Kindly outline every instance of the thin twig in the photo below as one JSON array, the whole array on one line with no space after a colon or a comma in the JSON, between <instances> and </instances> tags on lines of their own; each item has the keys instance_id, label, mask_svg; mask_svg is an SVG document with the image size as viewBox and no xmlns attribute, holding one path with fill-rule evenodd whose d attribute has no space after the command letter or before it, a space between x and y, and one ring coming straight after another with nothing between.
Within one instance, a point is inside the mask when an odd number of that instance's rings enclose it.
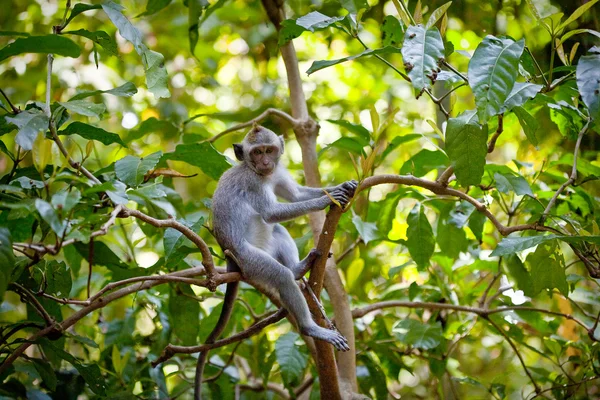
<instances>
[{"instance_id":1,"label":"thin twig","mask_svg":"<svg viewBox=\"0 0 600 400\"><path fill-rule=\"evenodd\" d=\"M258 116L246 122L236 125L221 132L215 136L206 140L208 142L213 143L222 137L229 133L237 131L253 125L253 124L258 123L265 119L270 115L275 115L281 118L286 120L293 126L299 124L299 121L290 115L283 111L273 108L269 108L264 111Z\"/></svg>"},{"instance_id":2,"label":"thin twig","mask_svg":"<svg viewBox=\"0 0 600 400\"><path fill-rule=\"evenodd\" d=\"M44 320L47 326L53 326L55 322L53 318L52 318L33 294L28 289L21 285L13 281L10 285L14 287L19 294L24 298L27 298L34 309Z\"/></svg>"},{"instance_id":3,"label":"thin twig","mask_svg":"<svg viewBox=\"0 0 600 400\"><path fill-rule=\"evenodd\" d=\"M579 386L585 383L593 380L600 379L600 374L595 376L583 379L580 381L575 383L556 386L555 386L539 391L532 399L537 397L543 394L544 393L552 391L559 389L565 389L570 387Z\"/></svg>"},{"instance_id":4,"label":"thin twig","mask_svg":"<svg viewBox=\"0 0 600 400\"><path fill-rule=\"evenodd\" d=\"M468 78L448 62L446 60L442 60L442 64L445 66L461 78L467 85L468 83Z\"/></svg>"},{"instance_id":5,"label":"thin twig","mask_svg":"<svg viewBox=\"0 0 600 400\"><path fill-rule=\"evenodd\" d=\"M22 111L19 108L15 107L3 90L0 87L0 92L6 100L14 115L18 114Z\"/></svg>"},{"instance_id":6,"label":"thin twig","mask_svg":"<svg viewBox=\"0 0 600 400\"><path fill-rule=\"evenodd\" d=\"M512 340L502 329L502 328L495 323L489 318L484 318L502 335L512 348L517 356L525 372L534 386L536 393L540 393L540 388L534 379L526 365L524 361L520 352Z\"/></svg>"},{"instance_id":7,"label":"thin twig","mask_svg":"<svg viewBox=\"0 0 600 400\"><path fill-rule=\"evenodd\" d=\"M577 178L577 160L580 147L583 135L586 133L591 123L591 119L589 119L585 125L579 133L576 143L574 151L574 157L572 169L569 179L564 183L559 188L555 193L549 202L540 219L540 223L544 223L546 219L552 208L557 200L558 196L564 191L566 187L574 183Z\"/></svg>"},{"instance_id":8,"label":"thin twig","mask_svg":"<svg viewBox=\"0 0 600 400\"><path fill-rule=\"evenodd\" d=\"M495 148L496 144L496 142L499 137L503 132L504 127L503 126L503 114L499 114L498 117L498 125L497 129L495 133L491 139L488 145L488 151L487 149L488 154L493 152Z\"/></svg>"}]
</instances>

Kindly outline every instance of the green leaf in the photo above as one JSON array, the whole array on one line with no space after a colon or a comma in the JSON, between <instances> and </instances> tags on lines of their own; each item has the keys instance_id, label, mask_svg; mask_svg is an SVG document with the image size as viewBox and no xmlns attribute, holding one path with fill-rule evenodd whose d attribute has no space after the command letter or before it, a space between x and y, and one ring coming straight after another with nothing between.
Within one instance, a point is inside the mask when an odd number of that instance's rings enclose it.
<instances>
[{"instance_id":1,"label":"green leaf","mask_svg":"<svg viewBox=\"0 0 600 400\"><path fill-rule=\"evenodd\" d=\"M513 192L519 195L529 195L533 196L533 193L528 183L523 177L519 175L515 175L507 173L494 173L494 179L496 180L496 184L497 188L500 192L505 193Z\"/></svg>"},{"instance_id":2,"label":"green leaf","mask_svg":"<svg viewBox=\"0 0 600 400\"><path fill-rule=\"evenodd\" d=\"M328 149L332 147L342 150L348 151L357 155L365 155L364 149L363 149L365 145L363 141L352 138L346 137L342 137L329 144L319 152L319 157Z\"/></svg>"},{"instance_id":3,"label":"green leaf","mask_svg":"<svg viewBox=\"0 0 600 400\"><path fill-rule=\"evenodd\" d=\"M445 167L449 165L449 160L445 153L438 150L431 150L423 149L406 161L401 168L400 173L403 174L410 174L420 178L433 170Z\"/></svg>"},{"instance_id":4,"label":"green leaf","mask_svg":"<svg viewBox=\"0 0 600 400\"><path fill-rule=\"evenodd\" d=\"M190 0L187 2L188 10L188 35L190 47L190 51L192 55L194 55L196 46L199 38L199 34L198 32L200 24L199 20L204 10L210 6L207 0Z\"/></svg>"},{"instance_id":5,"label":"green leaf","mask_svg":"<svg viewBox=\"0 0 600 400\"><path fill-rule=\"evenodd\" d=\"M339 0L339 1L343 8L350 12L352 14L358 14L359 11L365 9L369 8L369 6L367 2L367 0Z\"/></svg>"},{"instance_id":6,"label":"green leaf","mask_svg":"<svg viewBox=\"0 0 600 400\"><path fill-rule=\"evenodd\" d=\"M56 234L60 239L64 234L67 227L65 222L60 220L59 216L54 209L50 204L43 200L39 198L35 200L35 205L38 212L44 221L46 221L51 228Z\"/></svg>"},{"instance_id":7,"label":"green leaf","mask_svg":"<svg viewBox=\"0 0 600 400\"><path fill-rule=\"evenodd\" d=\"M477 117L474 110L466 111L456 118L449 118L446 130L446 151L454 168L457 179L461 186L475 185L479 184L483 175L487 152L487 124L481 125L477 122Z\"/></svg>"},{"instance_id":8,"label":"green leaf","mask_svg":"<svg viewBox=\"0 0 600 400\"><path fill-rule=\"evenodd\" d=\"M278 41L279 46L282 46L286 43L298 37L303 33L307 31L313 32L327 28L339 21L343 20L345 17L329 17L317 11L314 11L295 20L288 19L282 22Z\"/></svg>"},{"instance_id":9,"label":"green leaf","mask_svg":"<svg viewBox=\"0 0 600 400\"><path fill-rule=\"evenodd\" d=\"M557 32L568 26L568 25L576 20L581 16L597 2L599 0L591 0L576 9L567 19L558 26L556 30Z\"/></svg>"},{"instance_id":10,"label":"green leaf","mask_svg":"<svg viewBox=\"0 0 600 400\"><path fill-rule=\"evenodd\" d=\"M0 36L19 36L26 37L30 36L30 34L26 32L10 31L0 31Z\"/></svg>"},{"instance_id":11,"label":"green leaf","mask_svg":"<svg viewBox=\"0 0 600 400\"><path fill-rule=\"evenodd\" d=\"M503 263L511 276L516 282L518 289L522 290L526 296L533 296L533 285L532 278L528 271L518 256L514 254L509 254L503 259Z\"/></svg>"},{"instance_id":12,"label":"green leaf","mask_svg":"<svg viewBox=\"0 0 600 400\"><path fill-rule=\"evenodd\" d=\"M521 126L526 136L530 143L537 147L538 141L536 135L537 130L539 125L536 119L527 111L521 107L516 107L512 109L512 110L518 118Z\"/></svg>"},{"instance_id":13,"label":"green leaf","mask_svg":"<svg viewBox=\"0 0 600 400\"><path fill-rule=\"evenodd\" d=\"M516 237L507 237L503 238L494 251L489 256L502 256L515 253L532 247L540 244L547 241L557 239L557 236L552 234L545 236L538 236Z\"/></svg>"},{"instance_id":14,"label":"green leaf","mask_svg":"<svg viewBox=\"0 0 600 400\"><path fill-rule=\"evenodd\" d=\"M168 78L164 63L164 57L159 53L148 49L143 43L143 37L141 32L120 12L125 8L109 0L105 0L102 7L109 18L118 29L121 36L133 44L136 51L142 58L146 74L146 82L148 89L156 98L166 97L170 97L170 93L167 86Z\"/></svg>"},{"instance_id":15,"label":"green leaf","mask_svg":"<svg viewBox=\"0 0 600 400\"><path fill-rule=\"evenodd\" d=\"M142 58L146 71L146 83L149 91L157 98L167 98L171 96L168 88L168 75L165 66L164 56L160 53L151 50L147 50L143 53Z\"/></svg>"},{"instance_id":16,"label":"green leaf","mask_svg":"<svg viewBox=\"0 0 600 400\"><path fill-rule=\"evenodd\" d=\"M74 366L93 392L101 396L105 396L106 390L106 385L102 374L98 364L88 364L90 365L83 364L73 356L60 348L54 345L54 343L44 338L39 341L47 348L49 348L61 358Z\"/></svg>"},{"instance_id":17,"label":"green leaf","mask_svg":"<svg viewBox=\"0 0 600 400\"><path fill-rule=\"evenodd\" d=\"M428 29L435 25L440 18L444 15L452 3L452 1L449 1L436 9L432 13L429 18L425 26Z\"/></svg>"},{"instance_id":18,"label":"green leaf","mask_svg":"<svg viewBox=\"0 0 600 400\"><path fill-rule=\"evenodd\" d=\"M561 134L575 140L583 126L583 117L578 109L562 100L555 103L549 103L547 104L550 109L550 116L552 121L555 122Z\"/></svg>"},{"instance_id":19,"label":"green leaf","mask_svg":"<svg viewBox=\"0 0 600 400\"><path fill-rule=\"evenodd\" d=\"M130 82L126 82L126 83L118 87L112 89L106 90L102 90L88 91L80 93L72 97L69 101L78 100L93 96L100 94L111 94L120 97L131 97L137 93L137 89L134 84Z\"/></svg>"},{"instance_id":20,"label":"green leaf","mask_svg":"<svg viewBox=\"0 0 600 400\"><path fill-rule=\"evenodd\" d=\"M531 296L535 296L544 289L550 289L557 288L564 296L568 296L569 288L566 278L563 255L557 243L545 243L537 247L536 251L527 257L526 262L530 267L532 279L533 291Z\"/></svg>"},{"instance_id":21,"label":"green leaf","mask_svg":"<svg viewBox=\"0 0 600 400\"><path fill-rule=\"evenodd\" d=\"M402 136L398 136L394 137L384 150L381 156L382 160L386 158L389 154L402 144L418 139L423 137L422 135L414 133L416 134L407 134Z\"/></svg>"},{"instance_id":22,"label":"green leaf","mask_svg":"<svg viewBox=\"0 0 600 400\"><path fill-rule=\"evenodd\" d=\"M426 324L413 319L406 319L396 323L393 327L392 331L397 339L403 343L418 348L427 350L429 349L433 349L440 345L443 339L441 326L437 323L431 324Z\"/></svg>"},{"instance_id":23,"label":"green leaf","mask_svg":"<svg viewBox=\"0 0 600 400\"><path fill-rule=\"evenodd\" d=\"M50 364L45 361L41 359L34 358L30 360L32 360L35 368L45 385L52 391L56 391L57 382L57 378L53 368Z\"/></svg>"},{"instance_id":24,"label":"green leaf","mask_svg":"<svg viewBox=\"0 0 600 400\"><path fill-rule=\"evenodd\" d=\"M214 180L218 180L219 178L231 165L225 156L220 153L208 142L201 143L197 143L177 146L174 152L165 154L163 159L168 160L183 161L189 164L199 167L203 172Z\"/></svg>"},{"instance_id":25,"label":"green leaf","mask_svg":"<svg viewBox=\"0 0 600 400\"><path fill-rule=\"evenodd\" d=\"M70 15L66 22L67 25L74 17L75 17L83 12L95 9L101 9L103 5L97 4L89 4L77 3L73 8Z\"/></svg>"},{"instance_id":26,"label":"green leaf","mask_svg":"<svg viewBox=\"0 0 600 400\"><path fill-rule=\"evenodd\" d=\"M299 339L299 335L294 332L290 332L279 337L275 344L275 350L277 357L277 361L280 367L281 376L285 386L289 388L293 387L300 383L307 365L308 357L305 353L300 351L300 347L294 343Z\"/></svg>"},{"instance_id":27,"label":"green leaf","mask_svg":"<svg viewBox=\"0 0 600 400\"><path fill-rule=\"evenodd\" d=\"M115 172L119 180L131 187L137 186L143 182L144 175L158 164L162 156L162 151L158 151L147 156L141 158L129 155L115 162Z\"/></svg>"},{"instance_id":28,"label":"green leaf","mask_svg":"<svg viewBox=\"0 0 600 400\"><path fill-rule=\"evenodd\" d=\"M575 35L583 33L588 33L600 38L600 32L590 29L575 29L564 34L561 38L559 44L563 44L566 40Z\"/></svg>"},{"instance_id":29,"label":"green leaf","mask_svg":"<svg viewBox=\"0 0 600 400\"><path fill-rule=\"evenodd\" d=\"M0 269L0 300L3 299L4 294L9 283L15 264L15 259L12 247L12 242L11 233L6 227L0 227L0 265L2 266Z\"/></svg>"},{"instance_id":30,"label":"green leaf","mask_svg":"<svg viewBox=\"0 0 600 400\"><path fill-rule=\"evenodd\" d=\"M435 247L435 241L432 228L425 214L424 209L419 203L411 210L407 219L408 226L407 231L407 238L406 245L413 260L414 260L418 267L423 268L428 267L430 258L433 254Z\"/></svg>"},{"instance_id":31,"label":"green leaf","mask_svg":"<svg viewBox=\"0 0 600 400\"><path fill-rule=\"evenodd\" d=\"M399 53L401 49L391 46L387 46L379 49L370 49L356 55L350 56L335 60L325 60L315 61L307 71L308 75L325 68L345 62L357 59L368 56L377 55L387 54L392 53Z\"/></svg>"},{"instance_id":32,"label":"green leaf","mask_svg":"<svg viewBox=\"0 0 600 400\"><path fill-rule=\"evenodd\" d=\"M0 117L0 136L11 132L17 129L17 128L18 127L13 124L6 121L6 118L10 118L10 114L6 114L1 116Z\"/></svg>"},{"instance_id":33,"label":"green leaf","mask_svg":"<svg viewBox=\"0 0 600 400\"><path fill-rule=\"evenodd\" d=\"M381 26L382 42L383 46L391 46L400 47L404 40L404 35L405 33L399 20L395 17L391 15L387 15L384 19Z\"/></svg>"},{"instance_id":34,"label":"green leaf","mask_svg":"<svg viewBox=\"0 0 600 400\"><path fill-rule=\"evenodd\" d=\"M118 48L116 42L106 32L102 31L89 31L84 29L80 29L76 31L64 31L63 34L71 34L81 36L87 38L91 40L105 49L109 54L114 56L118 55Z\"/></svg>"},{"instance_id":35,"label":"green leaf","mask_svg":"<svg viewBox=\"0 0 600 400\"><path fill-rule=\"evenodd\" d=\"M107 145L117 143L124 147L128 147L117 134L106 131L103 129L77 121L67 126L65 129L58 132L59 135L72 135L74 134L82 137L88 140L95 140Z\"/></svg>"},{"instance_id":36,"label":"green leaf","mask_svg":"<svg viewBox=\"0 0 600 400\"><path fill-rule=\"evenodd\" d=\"M379 216L376 223L379 231L386 237L392 228L393 224L393 220L395 219L397 207L400 200L404 196L404 191L397 191L388 194L383 202L379 212Z\"/></svg>"},{"instance_id":37,"label":"green leaf","mask_svg":"<svg viewBox=\"0 0 600 400\"><path fill-rule=\"evenodd\" d=\"M352 221L354 225L359 233L365 244L380 237L377 227L375 223L367 222L363 221L359 215L353 215Z\"/></svg>"},{"instance_id":38,"label":"green leaf","mask_svg":"<svg viewBox=\"0 0 600 400\"><path fill-rule=\"evenodd\" d=\"M524 39L517 42L510 39L501 39L488 35L477 47L469 63L468 72L469 83L474 93L480 122L485 125L490 117L502 113L502 108L515 83L518 72L519 60L524 49Z\"/></svg>"},{"instance_id":39,"label":"green leaf","mask_svg":"<svg viewBox=\"0 0 600 400\"><path fill-rule=\"evenodd\" d=\"M33 146L33 143L36 139L39 133L48 129L49 120L47 116L41 111L37 109L31 109L22 112L13 117L5 117L6 121L17 126L19 130L15 139L18 145L19 145L25 150L31 150Z\"/></svg>"},{"instance_id":40,"label":"green leaf","mask_svg":"<svg viewBox=\"0 0 600 400\"><path fill-rule=\"evenodd\" d=\"M164 242L165 262L168 262L169 258L175 254L179 248L185 244L190 243L191 245L191 241L179 231L175 229L171 228L166 228L163 241ZM204 218L200 218L200 219L194 222L190 222L183 220L178 221L183 224L195 232L198 232L201 228L204 222Z\"/></svg>"},{"instance_id":41,"label":"green leaf","mask_svg":"<svg viewBox=\"0 0 600 400\"><path fill-rule=\"evenodd\" d=\"M443 254L454 259L458 258L460 252L466 252L468 246L468 242L464 230L451 223L446 219L438 221L436 240Z\"/></svg>"},{"instance_id":42,"label":"green leaf","mask_svg":"<svg viewBox=\"0 0 600 400\"><path fill-rule=\"evenodd\" d=\"M73 100L66 102L59 102L59 104L66 108L68 111L82 115L90 117L95 117L100 118L100 115L104 113L106 109L105 105L101 103L97 104L82 100Z\"/></svg>"},{"instance_id":43,"label":"green leaf","mask_svg":"<svg viewBox=\"0 0 600 400\"><path fill-rule=\"evenodd\" d=\"M63 189L55 193L52 197L51 204L56 209L61 209L63 213L67 213L73 209L77 205L81 199L81 192L76 188L71 188L71 190Z\"/></svg>"},{"instance_id":44,"label":"green leaf","mask_svg":"<svg viewBox=\"0 0 600 400\"><path fill-rule=\"evenodd\" d=\"M426 88L431 88L435 78L431 80L440 70L439 64L444 58L444 45L439 31L436 27L427 29L421 25L408 27L404 39L402 50L402 54L405 68L412 81L412 85L418 92Z\"/></svg>"},{"instance_id":45,"label":"green leaf","mask_svg":"<svg viewBox=\"0 0 600 400\"><path fill-rule=\"evenodd\" d=\"M178 289L183 293L179 296L175 290L170 290L168 309L169 307L170 319L174 334L182 341L183 345L196 345L199 331L199 323L200 307L198 301L185 295L196 296L189 285L178 285Z\"/></svg>"},{"instance_id":46,"label":"green leaf","mask_svg":"<svg viewBox=\"0 0 600 400\"><path fill-rule=\"evenodd\" d=\"M576 71L577 86L580 92L585 105L588 107L590 116L596 121L600 121L600 48L595 47L591 50L597 49L596 53L592 53L591 55L582 56L579 60Z\"/></svg>"},{"instance_id":47,"label":"green leaf","mask_svg":"<svg viewBox=\"0 0 600 400\"><path fill-rule=\"evenodd\" d=\"M539 85L527 82L525 83L517 82L507 97L502 108L500 112L505 112L511 110L512 108L521 106L527 102L530 99L536 96L540 91L543 87L543 85Z\"/></svg>"},{"instance_id":48,"label":"green leaf","mask_svg":"<svg viewBox=\"0 0 600 400\"><path fill-rule=\"evenodd\" d=\"M63 36L55 35L46 35L42 36L31 36L17 39L0 50L0 63L8 58L19 54L28 53L48 53L75 58L79 57L81 52L79 46L71 40Z\"/></svg>"},{"instance_id":49,"label":"green leaf","mask_svg":"<svg viewBox=\"0 0 600 400\"><path fill-rule=\"evenodd\" d=\"M33 270L33 277L39 288L40 287L44 287L44 292L55 295L61 298L68 298L72 287L72 282L71 271L64 262L60 262L53 260L46 264L46 268L42 271L36 266Z\"/></svg>"},{"instance_id":50,"label":"green leaf","mask_svg":"<svg viewBox=\"0 0 600 400\"><path fill-rule=\"evenodd\" d=\"M333 120L329 119L328 122L341 126L345 128L352 133L356 134L362 141L363 147L369 144L371 139L370 132L360 124L355 124L350 122L346 120Z\"/></svg>"},{"instance_id":51,"label":"green leaf","mask_svg":"<svg viewBox=\"0 0 600 400\"><path fill-rule=\"evenodd\" d=\"M151 15L167 7L172 1L173 0L148 0L146 5L146 9L142 14L138 15L138 17Z\"/></svg>"},{"instance_id":52,"label":"green leaf","mask_svg":"<svg viewBox=\"0 0 600 400\"><path fill-rule=\"evenodd\" d=\"M168 138L173 137L178 133L178 128L172 122L158 119L154 117L152 117L143 121L140 125L138 129L134 130L130 130L125 138L125 142L129 143L134 140L140 139L150 133L156 132L160 132L163 137Z\"/></svg>"}]
</instances>

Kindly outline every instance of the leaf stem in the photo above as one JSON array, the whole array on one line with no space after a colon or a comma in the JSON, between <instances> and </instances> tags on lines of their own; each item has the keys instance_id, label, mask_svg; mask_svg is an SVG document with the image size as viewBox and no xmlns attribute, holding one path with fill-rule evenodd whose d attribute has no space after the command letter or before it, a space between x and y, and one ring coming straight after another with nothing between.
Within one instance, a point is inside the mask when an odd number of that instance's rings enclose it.
<instances>
[{"instance_id":1,"label":"leaf stem","mask_svg":"<svg viewBox=\"0 0 600 400\"><path fill-rule=\"evenodd\" d=\"M545 75L539 64L533 55L529 47L525 46L526 51L528 52L534 62L534 63L541 75L545 83L546 87L549 87L549 83L545 76Z\"/></svg>"}]
</instances>

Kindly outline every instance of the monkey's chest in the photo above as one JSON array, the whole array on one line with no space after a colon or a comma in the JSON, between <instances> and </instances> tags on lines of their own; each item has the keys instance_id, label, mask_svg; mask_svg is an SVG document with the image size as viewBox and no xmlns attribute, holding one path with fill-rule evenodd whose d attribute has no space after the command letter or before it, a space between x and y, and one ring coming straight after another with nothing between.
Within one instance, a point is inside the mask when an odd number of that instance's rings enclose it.
<instances>
[{"instance_id":1,"label":"monkey's chest","mask_svg":"<svg viewBox=\"0 0 600 400\"><path fill-rule=\"evenodd\" d=\"M260 215L256 215L251 218L250 224L247 227L245 236L246 240L254 246L266 251L270 253L272 245L272 240L274 225L266 223Z\"/></svg>"}]
</instances>

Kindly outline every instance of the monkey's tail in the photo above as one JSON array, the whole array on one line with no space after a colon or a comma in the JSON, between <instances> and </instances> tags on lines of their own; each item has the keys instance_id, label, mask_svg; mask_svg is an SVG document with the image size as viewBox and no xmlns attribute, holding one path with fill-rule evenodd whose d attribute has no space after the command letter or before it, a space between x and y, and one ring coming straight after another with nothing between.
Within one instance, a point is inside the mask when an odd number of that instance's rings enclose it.
<instances>
[{"instance_id":1,"label":"monkey's tail","mask_svg":"<svg viewBox=\"0 0 600 400\"><path fill-rule=\"evenodd\" d=\"M218 320L215 326L204 343L207 344L212 344L219 338L226 326L231 316L235 300L238 290L239 282L232 282L227 284L222 310ZM199 353L195 376L194 400L202 400L202 384L204 368L208 357L209 350L207 350ZM227 260L227 272L239 272L240 270L236 263L228 257Z\"/></svg>"}]
</instances>

